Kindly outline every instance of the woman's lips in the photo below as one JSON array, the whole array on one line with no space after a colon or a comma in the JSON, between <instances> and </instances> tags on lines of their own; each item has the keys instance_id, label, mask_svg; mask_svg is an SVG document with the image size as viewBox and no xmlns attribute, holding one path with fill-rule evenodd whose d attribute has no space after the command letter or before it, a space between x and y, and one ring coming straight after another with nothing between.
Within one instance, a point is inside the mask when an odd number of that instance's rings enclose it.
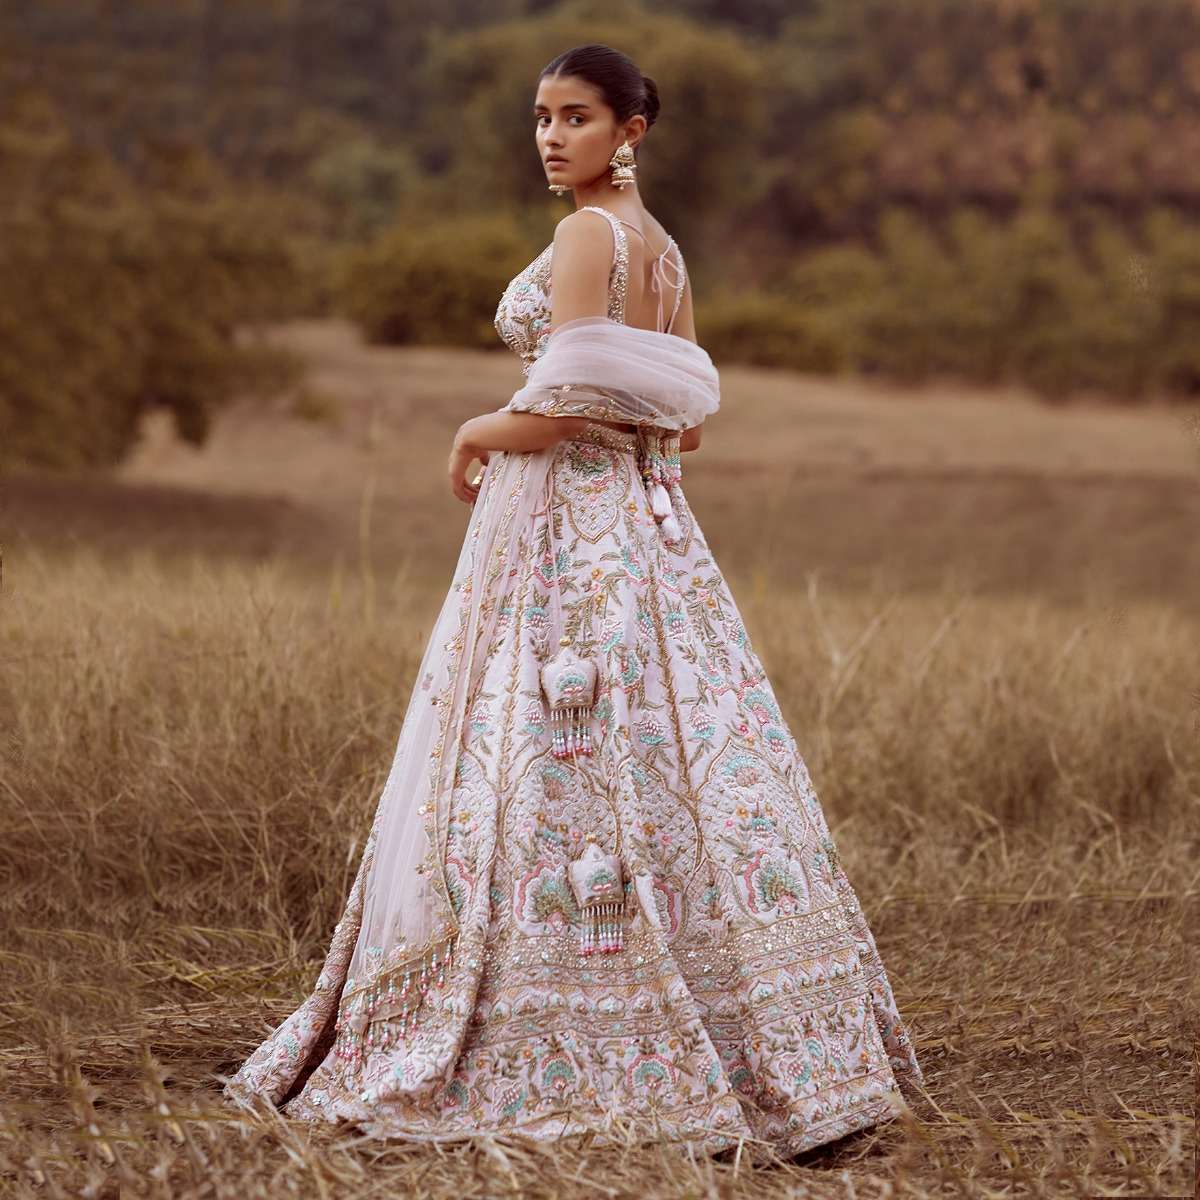
<instances>
[{"instance_id":1,"label":"woman's lips","mask_svg":"<svg viewBox=\"0 0 1200 1200\"><path fill-rule=\"evenodd\" d=\"M546 160L547 162L547 166L566 165L567 160L560 158L551 158Z\"/></svg>"}]
</instances>

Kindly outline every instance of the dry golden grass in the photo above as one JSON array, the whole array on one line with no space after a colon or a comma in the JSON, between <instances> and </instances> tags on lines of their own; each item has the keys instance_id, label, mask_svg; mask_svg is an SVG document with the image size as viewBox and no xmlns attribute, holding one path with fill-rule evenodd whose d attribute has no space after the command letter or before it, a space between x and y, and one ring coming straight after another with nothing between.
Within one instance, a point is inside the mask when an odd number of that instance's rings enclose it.
<instances>
[{"instance_id":1,"label":"dry golden grass","mask_svg":"<svg viewBox=\"0 0 1200 1200\"><path fill-rule=\"evenodd\" d=\"M204 454L151 442L118 478L98 481L9 480L4 490L5 584L0 619L0 1102L0 1193L25 1196L678 1196L1191 1195L1194 1189L1200 645L1197 446L1179 413L1039 409L1020 397L914 396L759 372L723 372L727 408L685 470L688 490L799 740L928 1075L906 1118L767 1167L730 1154L693 1163L668 1146L597 1148L580 1138L542 1147L494 1137L441 1151L373 1143L219 1105L217 1076L232 1070L310 985L341 907L392 752L412 678L466 520L439 478L450 430L467 413L501 404L515 371L501 356L358 350L336 325L284 330L317 364L312 393L337 400L342 429L246 408L231 413Z\"/></svg>"}]
</instances>

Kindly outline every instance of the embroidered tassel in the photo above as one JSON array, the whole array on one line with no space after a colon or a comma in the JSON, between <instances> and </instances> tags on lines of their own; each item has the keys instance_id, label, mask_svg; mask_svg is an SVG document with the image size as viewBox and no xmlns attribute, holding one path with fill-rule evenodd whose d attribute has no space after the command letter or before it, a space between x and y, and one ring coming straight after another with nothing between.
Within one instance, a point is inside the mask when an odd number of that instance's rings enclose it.
<instances>
[{"instance_id":1,"label":"embroidered tassel","mask_svg":"<svg viewBox=\"0 0 1200 1200\"><path fill-rule=\"evenodd\" d=\"M440 946L435 945L423 956L419 964L411 963L402 972L394 971L386 980L379 978L366 990L350 998L341 1005L335 1027L335 1054L354 1072L360 1068L365 1057L377 1049L384 1049L406 1040L414 1031L419 1019L419 1010L434 987L445 987L447 971L453 960L453 938ZM395 986L397 978L401 979L400 987Z\"/></svg>"},{"instance_id":2,"label":"embroidered tassel","mask_svg":"<svg viewBox=\"0 0 1200 1200\"><path fill-rule=\"evenodd\" d=\"M649 498L651 511L665 540L674 542L682 539L682 530L674 511L672 497L669 487L677 484L681 476L678 466L678 450L666 455L658 444L645 448L642 469L643 479Z\"/></svg>"},{"instance_id":3,"label":"embroidered tassel","mask_svg":"<svg viewBox=\"0 0 1200 1200\"><path fill-rule=\"evenodd\" d=\"M620 906L612 903L595 903L584 906L580 950L582 956L589 956L595 953L619 953L624 947L622 922L620 918Z\"/></svg>"},{"instance_id":4,"label":"embroidered tassel","mask_svg":"<svg viewBox=\"0 0 1200 1200\"><path fill-rule=\"evenodd\" d=\"M588 834L588 843L582 855L569 865L571 885L582 913L580 952L584 957L597 953L617 953L624 948L623 927L623 868L619 856L605 854L596 843L594 834ZM621 897L620 901L613 900L614 895Z\"/></svg>"},{"instance_id":5,"label":"embroidered tassel","mask_svg":"<svg viewBox=\"0 0 1200 1200\"><path fill-rule=\"evenodd\" d=\"M579 657L571 647L569 637L560 639L560 650L541 669L541 682L549 706L552 735L552 753L555 758L562 759L593 755L593 747L589 726L592 715L597 678L596 664Z\"/></svg>"},{"instance_id":6,"label":"embroidered tassel","mask_svg":"<svg viewBox=\"0 0 1200 1200\"><path fill-rule=\"evenodd\" d=\"M654 516L660 520L669 516L672 512L671 500L668 492L661 482L656 481L651 488L651 506Z\"/></svg>"}]
</instances>

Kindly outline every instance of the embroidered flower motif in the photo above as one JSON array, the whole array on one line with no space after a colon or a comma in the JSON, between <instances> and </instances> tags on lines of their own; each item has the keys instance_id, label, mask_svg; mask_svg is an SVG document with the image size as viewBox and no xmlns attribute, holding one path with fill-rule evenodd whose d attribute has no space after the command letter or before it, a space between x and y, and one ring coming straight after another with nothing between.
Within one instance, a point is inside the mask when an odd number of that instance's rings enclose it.
<instances>
[{"instance_id":1,"label":"embroidered flower motif","mask_svg":"<svg viewBox=\"0 0 1200 1200\"><path fill-rule=\"evenodd\" d=\"M524 1107L527 1097L527 1091L515 1083L501 1084L497 1090L495 1100L502 1115L507 1118L511 1119L516 1117Z\"/></svg>"},{"instance_id":2,"label":"embroidered flower motif","mask_svg":"<svg viewBox=\"0 0 1200 1200\"><path fill-rule=\"evenodd\" d=\"M782 729L767 726L762 732L763 740L769 751L777 757L786 754L789 748L789 739Z\"/></svg>"},{"instance_id":3,"label":"embroidered flower motif","mask_svg":"<svg viewBox=\"0 0 1200 1200\"><path fill-rule=\"evenodd\" d=\"M621 650L619 678L623 688L630 689L643 677L643 667L636 650Z\"/></svg>"},{"instance_id":4,"label":"embroidered flower motif","mask_svg":"<svg viewBox=\"0 0 1200 1200\"><path fill-rule=\"evenodd\" d=\"M442 1101L450 1111L458 1109L469 1107L472 1102L472 1093L461 1080L456 1078L449 1081L444 1088L442 1094Z\"/></svg>"},{"instance_id":5,"label":"embroidered flower motif","mask_svg":"<svg viewBox=\"0 0 1200 1200\"><path fill-rule=\"evenodd\" d=\"M600 643L601 648L606 654L611 653L613 649L621 643L623 636L623 627L620 621L614 619L610 619L605 622L601 636Z\"/></svg>"},{"instance_id":6,"label":"embroidered flower motif","mask_svg":"<svg viewBox=\"0 0 1200 1200\"><path fill-rule=\"evenodd\" d=\"M763 688L756 688L744 694L744 702L747 707L761 724L781 721L781 716L777 706L769 694Z\"/></svg>"},{"instance_id":7,"label":"embroidered flower motif","mask_svg":"<svg viewBox=\"0 0 1200 1200\"><path fill-rule=\"evenodd\" d=\"M614 715L614 710L612 700L608 695L603 695L596 703L593 708L593 717L599 723L601 735L605 735L610 731Z\"/></svg>"},{"instance_id":8,"label":"embroidered flower motif","mask_svg":"<svg viewBox=\"0 0 1200 1200\"><path fill-rule=\"evenodd\" d=\"M571 468L587 476L604 477L594 481L604 484L611 478L614 472L612 453L603 447L593 443L571 442L569 452Z\"/></svg>"},{"instance_id":9,"label":"embroidered flower motif","mask_svg":"<svg viewBox=\"0 0 1200 1200\"><path fill-rule=\"evenodd\" d=\"M678 608L669 608L664 617L664 623L669 634L673 636L679 636L688 632L689 628L686 614Z\"/></svg>"},{"instance_id":10,"label":"embroidered flower motif","mask_svg":"<svg viewBox=\"0 0 1200 1200\"><path fill-rule=\"evenodd\" d=\"M727 1073L731 1086L735 1091L748 1096L753 1096L757 1089L756 1079L751 1067L742 1059L727 1069Z\"/></svg>"},{"instance_id":11,"label":"embroidered flower motif","mask_svg":"<svg viewBox=\"0 0 1200 1200\"><path fill-rule=\"evenodd\" d=\"M524 619L531 632L535 634L543 634L548 631L549 619L546 608L541 605L526 605L524 609Z\"/></svg>"},{"instance_id":12,"label":"embroidered flower motif","mask_svg":"<svg viewBox=\"0 0 1200 1200\"><path fill-rule=\"evenodd\" d=\"M758 760L752 754L742 751L728 756L722 764L722 769L725 776L729 781L739 787L752 787L760 781L761 775L757 764Z\"/></svg>"},{"instance_id":13,"label":"embroidered flower motif","mask_svg":"<svg viewBox=\"0 0 1200 1200\"><path fill-rule=\"evenodd\" d=\"M470 718L470 726L475 733L487 733L492 731L491 717L486 703L481 700L473 707Z\"/></svg>"},{"instance_id":14,"label":"embroidered flower motif","mask_svg":"<svg viewBox=\"0 0 1200 1200\"><path fill-rule=\"evenodd\" d=\"M654 746L662 744L666 737L665 729L654 716L647 714L639 720L636 727L638 732L639 740L644 744Z\"/></svg>"},{"instance_id":15,"label":"embroidered flower motif","mask_svg":"<svg viewBox=\"0 0 1200 1200\"><path fill-rule=\"evenodd\" d=\"M543 764L540 774L544 793L548 801L555 802L560 802L565 799L572 777L570 768L560 762L548 761Z\"/></svg>"},{"instance_id":16,"label":"embroidered flower motif","mask_svg":"<svg viewBox=\"0 0 1200 1200\"><path fill-rule=\"evenodd\" d=\"M545 712L543 704L539 701L533 701L524 705L520 711L524 722L521 732L535 736L541 736L545 731Z\"/></svg>"},{"instance_id":17,"label":"embroidered flower motif","mask_svg":"<svg viewBox=\"0 0 1200 1200\"><path fill-rule=\"evenodd\" d=\"M784 913L792 913L807 905L809 900L808 887L801 867L781 858L767 858L768 851L760 850L754 857L743 875L749 907L756 913L766 913L778 910Z\"/></svg>"},{"instance_id":18,"label":"embroidered flower motif","mask_svg":"<svg viewBox=\"0 0 1200 1200\"><path fill-rule=\"evenodd\" d=\"M551 864L540 864L537 868L521 877L517 884L517 907L527 925L548 925L556 932L579 920L578 907L563 870Z\"/></svg>"},{"instance_id":19,"label":"embroidered flower motif","mask_svg":"<svg viewBox=\"0 0 1200 1200\"><path fill-rule=\"evenodd\" d=\"M676 1071L671 1061L659 1054L641 1054L636 1057L627 1068L626 1079L631 1090L644 1091L655 1094L667 1087L673 1086L676 1081Z\"/></svg>"},{"instance_id":20,"label":"embroidered flower motif","mask_svg":"<svg viewBox=\"0 0 1200 1200\"><path fill-rule=\"evenodd\" d=\"M541 1082L543 1087L561 1095L573 1090L577 1078L575 1069L570 1056L560 1051L551 1053L543 1058L540 1064Z\"/></svg>"},{"instance_id":21,"label":"embroidered flower motif","mask_svg":"<svg viewBox=\"0 0 1200 1200\"><path fill-rule=\"evenodd\" d=\"M728 618L723 622L723 629L726 637L732 645L739 649L745 648L747 644L747 634L744 626L740 620Z\"/></svg>"}]
</instances>

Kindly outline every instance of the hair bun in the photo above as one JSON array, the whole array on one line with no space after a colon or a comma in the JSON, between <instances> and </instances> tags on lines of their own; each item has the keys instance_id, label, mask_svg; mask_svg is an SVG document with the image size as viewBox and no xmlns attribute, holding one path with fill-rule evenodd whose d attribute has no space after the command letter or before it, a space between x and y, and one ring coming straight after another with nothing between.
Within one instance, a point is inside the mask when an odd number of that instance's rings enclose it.
<instances>
[{"instance_id":1,"label":"hair bun","mask_svg":"<svg viewBox=\"0 0 1200 1200\"><path fill-rule=\"evenodd\" d=\"M642 80L645 90L644 114L646 118L648 127L653 125L658 115L660 108L660 103L657 85L651 77L643 75Z\"/></svg>"}]
</instances>

